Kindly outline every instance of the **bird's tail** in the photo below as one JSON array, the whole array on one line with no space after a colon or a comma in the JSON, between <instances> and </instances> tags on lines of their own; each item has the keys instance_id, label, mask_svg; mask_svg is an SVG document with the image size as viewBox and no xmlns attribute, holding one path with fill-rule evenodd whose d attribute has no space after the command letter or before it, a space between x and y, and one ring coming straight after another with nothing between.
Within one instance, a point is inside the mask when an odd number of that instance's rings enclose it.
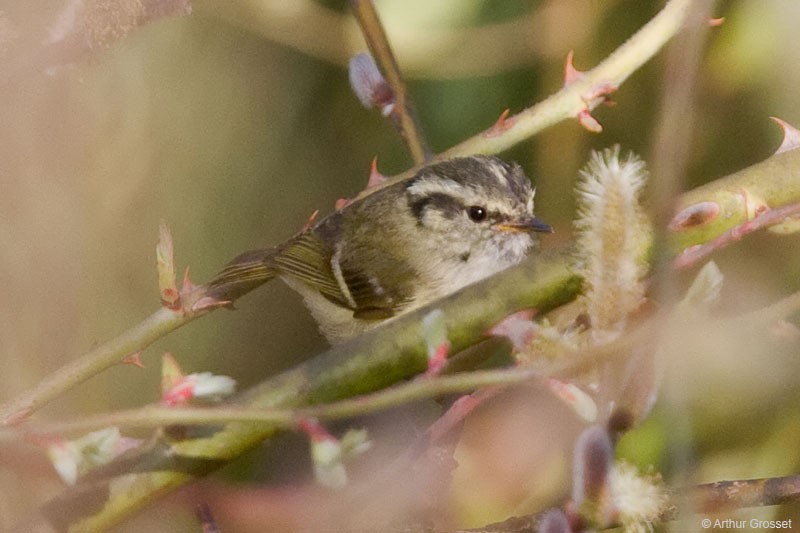
<instances>
[{"instance_id":1,"label":"bird's tail","mask_svg":"<svg viewBox=\"0 0 800 533\"><path fill-rule=\"evenodd\" d=\"M238 256L225 266L207 285L207 294L219 300L233 301L277 276L277 271L270 264L277 250L273 249L248 251Z\"/></svg>"}]
</instances>

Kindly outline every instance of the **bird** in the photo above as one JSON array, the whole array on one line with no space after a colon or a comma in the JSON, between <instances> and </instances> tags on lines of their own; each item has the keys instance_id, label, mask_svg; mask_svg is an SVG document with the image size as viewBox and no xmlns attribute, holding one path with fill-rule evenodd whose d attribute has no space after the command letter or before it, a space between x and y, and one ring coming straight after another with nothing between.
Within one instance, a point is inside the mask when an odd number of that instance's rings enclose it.
<instances>
[{"instance_id":1,"label":"bird","mask_svg":"<svg viewBox=\"0 0 800 533\"><path fill-rule=\"evenodd\" d=\"M234 258L208 283L207 294L220 300L233 300L271 279L278 278L300 294L322 333L332 345L346 341L380 324L455 292L464 287L519 263L537 247L537 232L552 233L553 229L534 215L534 187L519 165L494 156L474 155L435 162L423 167L410 177L374 191L330 214L281 244L271 248L248 251Z\"/></svg>"}]
</instances>

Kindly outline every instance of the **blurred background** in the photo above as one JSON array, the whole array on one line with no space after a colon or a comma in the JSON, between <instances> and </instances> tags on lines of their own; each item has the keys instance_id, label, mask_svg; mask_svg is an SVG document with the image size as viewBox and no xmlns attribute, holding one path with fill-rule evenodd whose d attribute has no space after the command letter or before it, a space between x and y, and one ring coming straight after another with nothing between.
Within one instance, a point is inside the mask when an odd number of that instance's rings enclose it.
<instances>
[{"instance_id":1,"label":"blurred background","mask_svg":"<svg viewBox=\"0 0 800 533\"><path fill-rule=\"evenodd\" d=\"M300 229L314 209L329 214L337 197L352 197L364 187L374 155L380 171L390 176L412 164L398 136L378 113L364 109L350 91L345 62L366 47L344 1L194 0L192 15L159 18L97 41L86 41L64 13L106 9L107 2L5 1L0 3L0 71L0 139L0 400L11 398L66 361L135 324L159 306L154 254L160 219L172 228L178 269L190 264L192 279L201 283L240 251L277 244ZM432 149L439 152L491 125L506 107L515 113L561 88L564 57L574 49L576 68L591 69L660 10L664 2L623 0L376 0ZM726 17L723 26L710 30L697 81L694 107L685 124L695 123L683 187L710 181L769 157L780 143L781 131L767 118L772 114L800 126L800 3L792 0L717 2L713 16ZM797 343L785 350L740 352L708 348L675 363L687 377L684 413L696 452L696 481L791 474L798 471ZM326 348L297 295L275 282L238 301L236 312L218 311L162 339L144 353L145 370L122 365L94 378L41 413L49 418L138 406L158 399L160 353L171 351L187 372L207 371L234 376L242 390ZM537 185L537 213L558 231L543 246L554 249L571 241L574 181L590 150L618 143L648 160L658 149L654 136L663 97L664 53L632 76L614 96L616 107L595 110L604 132L592 135L571 120L551 128L501 156L520 162ZM754 310L800 289L800 237L758 234L716 256L726 281L723 297L725 315ZM525 490L503 478L480 478L522 468L513 460L504 466L466 459L481 443L462 448L462 481L449 495L452 524L477 525L525 511L539 482L532 475ZM60 484L37 450L7 451L23 468L0 468L0 524L60 490ZM288 438L269 452L258 451L222 476L283 484L308 479L305 440ZM670 474L665 441L676 412L664 417L658 407L653 418L623 441L621 450L637 463ZM189 506L177 505L166 516L169 531L197 531ZM516 425L491 429L493 448L522 438ZM542 451L555 473L569 460L568 450ZM557 426L552 415L531 416L530 428ZM232 532L252 530L223 512ZM290 459L275 468L264 458L270 454ZM478 424L465 436L488 438ZM797 507L780 511L800 517Z\"/></svg>"}]
</instances>

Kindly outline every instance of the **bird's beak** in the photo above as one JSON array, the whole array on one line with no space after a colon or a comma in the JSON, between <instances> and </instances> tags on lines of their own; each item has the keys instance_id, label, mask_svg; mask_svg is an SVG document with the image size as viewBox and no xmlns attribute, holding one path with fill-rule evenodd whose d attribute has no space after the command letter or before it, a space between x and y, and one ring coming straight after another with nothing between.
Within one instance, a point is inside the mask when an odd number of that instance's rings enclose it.
<instances>
[{"instance_id":1,"label":"bird's beak","mask_svg":"<svg viewBox=\"0 0 800 533\"><path fill-rule=\"evenodd\" d=\"M497 228L504 231L515 232L536 232L553 233L554 231L552 227L535 217L522 219L522 220L497 224Z\"/></svg>"}]
</instances>

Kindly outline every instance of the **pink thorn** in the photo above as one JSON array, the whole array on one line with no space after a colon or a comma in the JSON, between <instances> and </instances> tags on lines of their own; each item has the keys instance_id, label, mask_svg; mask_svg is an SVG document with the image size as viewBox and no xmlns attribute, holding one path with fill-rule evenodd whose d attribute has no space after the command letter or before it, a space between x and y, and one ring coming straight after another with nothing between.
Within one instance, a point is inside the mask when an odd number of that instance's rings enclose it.
<instances>
[{"instance_id":1,"label":"pink thorn","mask_svg":"<svg viewBox=\"0 0 800 533\"><path fill-rule=\"evenodd\" d=\"M616 92L619 88L615 84L608 82L601 82L595 86L581 97L588 105L595 100L601 99L604 103L610 101L610 95Z\"/></svg>"},{"instance_id":2,"label":"pink thorn","mask_svg":"<svg viewBox=\"0 0 800 533\"><path fill-rule=\"evenodd\" d=\"M483 133L483 137L488 138L496 137L508 130L516 123L516 117L509 117L510 113L510 109L507 108L502 112L497 120L492 127L491 127Z\"/></svg>"},{"instance_id":3,"label":"pink thorn","mask_svg":"<svg viewBox=\"0 0 800 533\"><path fill-rule=\"evenodd\" d=\"M141 358L141 352L136 352L126 356L122 360L122 364L127 364L143 369L145 368Z\"/></svg>"},{"instance_id":4,"label":"pink thorn","mask_svg":"<svg viewBox=\"0 0 800 533\"><path fill-rule=\"evenodd\" d=\"M709 255L713 252L739 240L748 233L783 222L786 218L800 215L800 203L787 205L774 209L770 209L762 204L755 209L756 215L752 219L732 228L708 242L691 246L682 251L673 261L673 266L676 270L692 266Z\"/></svg>"},{"instance_id":5,"label":"pink thorn","mask_svg":"<svg viewBox=\"0 0 800 533\"><path fill-rule=\"evenodd\" d=\"M720 17L716 18L712 18L708 20L708 26L711 27L718 27L724 24L726 19L724 18L726 17Z\"/></svg>"},{"instance_id":6,"label":"pink thorn","mask_svg":"<svg viewBox=\"0 0 800 533\"><path fill-rule=\"evenodd\" d=\"M319 210L317 209L311 214L302 229L303 234L313 228L316 222L317 218L319 214Z\"/></svg>"},{"instance_id":7,"label":"pink thorn","mask_svg":"<svg viewBox=\"0 0 800 533\"><path fill-rule=\"evenodd\" d=\"M600 133L603 129L601 124L593 117L588 109L584 109L578 113L577 118L579 122L584 128L590 132L595 133Z\"/></svg>"},{"instance_id":8,"label":"pink thorn","mask_svg":"<svg viewBox=\"0 0 800 533\"><path fill-rule=\"evenodd\" d=\"M369 189L380 185L385 182L387 178L377 170L377 156L375 156L372 161L367 186L366 188Z\"/></svg>"},{"instance_id":9,"label":"pink thorn","mask_svg":"<svg viewBox=\"0 0 800 533\"><path fill-rule=\"evenodd\" d=\"M439 345L432 356L428 359L428 367L425 376L428 377L435 377L439 375L445 366L450 349L450 343L446 341Z\"/></svg>"},{"instance_id":10,"label":"pink thorn","mask_svg":"<svg viewBox=\"0 0 800 533\"><path fill-rule=\"evenodd\" d=\"M302 418L298 424L298 428L308 436L311 440L316 442L327 441L337 441L337 439L322 426L317 419L311 418Z\"/></svg>"},{"instance_id":11,"label":"pink thorn","mask_svg":"<svg viewBox=\"0 0 800 533\"><path fill-rule=\"evenodd\" d=\"M187 294L195 290L198 287L190 280L189 273L189 265L185 269L183 278L182 282L181 293L183 294Z\"/></svg>"},{"instance_id":12,"label":"pink thorn","mask_svg":"<svg viewBox=\"0 0 800 533\"><path fill-rule=\"evenodd\" d=\"M352 199L345 198L341 198L335 201L335 208L337 211L342 209L348 206L352 201Z\"/></svg>"},{"instance_id":13,"label":"pink thorn","mask_svg":"<svg viewBox=\"0 0 800 533\"><path fill-rule=\"evenodd\" d=\"M564 86L567 86L574 82L583 77L584 73L583 71L580 71L575 68L573 63L574 51L570 50L566 57L564 71Z\"/></svg>"},{"instance_id":14,"label":"pink thorn","mask_svg":"<svg viewBox=\"0 0 800 533\"><path fill-rule=\"evenodd\" d=\"M769 117L782 128L784 133L783 141L775 153L776 155L796 148L800 145L800 130L783 120L777 117Z\"/></svg>"}]
</instances>

